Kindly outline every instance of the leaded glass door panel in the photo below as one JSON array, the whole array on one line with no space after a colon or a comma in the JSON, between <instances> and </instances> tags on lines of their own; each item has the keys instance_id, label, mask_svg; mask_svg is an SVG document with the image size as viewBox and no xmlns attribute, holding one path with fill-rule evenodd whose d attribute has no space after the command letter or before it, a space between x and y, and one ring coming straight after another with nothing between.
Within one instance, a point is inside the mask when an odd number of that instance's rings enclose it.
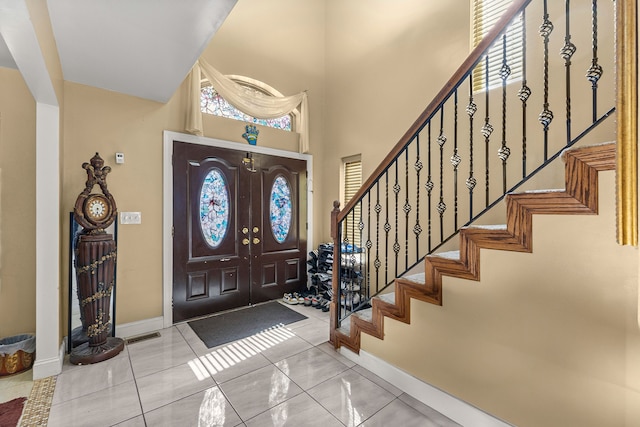
<instances>
[{"instance_id":1,"label":"leaded glass door panel","mask_svg":"<svg viewBox=\"0 0 640 427\"><path fill-rule=\"evenodd\" d=\"M286 292L292 292L302 289L306 282L306 204L300 203L301 195L306 194L306 161L272 156L260 155L256 157L257 170L252 181L252 223L252 230L258 230L255 237L260 241L252 246L252 302L260 302L281 297Z\"/></svg>"}]
</instances>

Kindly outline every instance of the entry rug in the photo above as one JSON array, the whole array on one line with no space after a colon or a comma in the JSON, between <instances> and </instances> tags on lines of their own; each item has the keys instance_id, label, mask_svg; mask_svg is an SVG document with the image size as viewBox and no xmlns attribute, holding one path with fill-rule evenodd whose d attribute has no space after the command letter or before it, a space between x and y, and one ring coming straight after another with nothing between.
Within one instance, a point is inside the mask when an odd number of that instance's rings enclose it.
<instances>
[{"instance_id":1,"label":"entry rug","mask_svg":"<svg viewBox=\"0 0 640 427\"><path fill-rule=\"evenodd\" d=\"M278 302L274 301L258 305L189 322L188 323L193 330L209 349L250 336L280 324L289 324L308 318Z\"/></svg>"},{"instance_id":2,"label":"entry rug","mask_svg":"<svg viewBox=\"0 0 640 427\"><path fill-rule=\"evenodd\" d=\"M0 403L0 426L5 427L13 427L17 426L21 416L26 398L24 397L19 397L4 403Z\"/></svg>"}]
</instances>

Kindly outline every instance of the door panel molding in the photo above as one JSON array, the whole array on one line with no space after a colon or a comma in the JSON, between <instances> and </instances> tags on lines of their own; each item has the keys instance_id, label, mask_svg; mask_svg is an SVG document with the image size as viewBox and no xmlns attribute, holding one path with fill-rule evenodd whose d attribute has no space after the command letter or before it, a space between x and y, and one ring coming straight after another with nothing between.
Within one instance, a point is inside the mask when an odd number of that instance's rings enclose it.
<instances>
[{"instance_id":1,"label":"door panel molding","mask_svg":"<svg viewBox=\"0 0 640 427\"><path fill-rule=\"evenodd\" d=\"M247 153L263 154L293 159L305 160L307 165L306 192L306 221L308 230L307 235L307 248L314 248L312 231L313 227L313 164L311 155L258 146L251 145L169 131L164 131L163 136L163 224L162 228L163 238L163 312L162 317L164 327L169 327L173 325L172 297L173 289L173 176L172 153L174 140L188 143L229 149ZM234 294L233 290L221 292L221 294ZM298 219L303 222L303 217ZM223 278L223 284L227 278Z\"/></svg>"}]
</instances>

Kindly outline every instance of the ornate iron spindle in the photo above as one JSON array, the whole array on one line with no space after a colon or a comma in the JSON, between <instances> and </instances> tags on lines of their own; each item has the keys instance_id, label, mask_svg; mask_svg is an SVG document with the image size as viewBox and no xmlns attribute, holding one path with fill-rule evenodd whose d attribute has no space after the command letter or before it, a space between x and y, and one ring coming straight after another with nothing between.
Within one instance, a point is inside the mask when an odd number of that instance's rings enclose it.
<instances>
[{"instance_id":1,"label":"ornate iron spindle","mask_svg":"<svg viewBox=\"0 0 640 427\"><path fill-rule=\"evenodd\" d=\"M571 71L570 73L571 65L571 59L576 50L576 46L571 42L570 23L570 0L565 0L565 43L561 51L561 55L565 61L565 81L566 93L565 97L566 107L566 127L567 137L566 141L568 145L571 141Z\"/></svg>"},{"instance_id":2,"label":"ornate iron spindle","mask_svg":"<svg viewBox=\"0 0 640 427\"><path fill-rule=\"evenodd\" d=\"M368 299L371 294L370 290L371 262L371 250L372 246L371 235L371 189L367 193L367 239L365 245L367 251L366 254L366 266L365 273L366 293Z\"/></svg>"},{"instance_id":3,"label":"ornate iron spindle","mask_svg":"<svg viewBox=\"0 0 640 427\"><path fill-rule=\"evenodd\" d=\"M393 188L395 199L395 238L393 246L393 250L395 254L394 277L397 277L398 273L398 258L400 249L399 238L399 211L398 206L399 200L398 196L401 189L398 179L398 160L394 161L395 167L395 182Z\"/></svg>"},{"instance_id":4,"label":"ornate iron spindle","mask_svg":"<svg viewBox=\"0 0 640 427\"><path fill-rule=\"evenodd\" d=\"M469 176L466 181L466 186L469 191L469 221L471 221L473 217L473 191L477 183L474 174L473 156L474 150L473 148L474 132L473 122L474 116L477 110L477 106L474 101L473 92L473 73L469 73L469 103L466 109L466 111L469 117L469 149L470 153L469 160Z\"/></svg>"},{"instance_id":5,"label":"ornate iron spindle","mask_svg":"<svg viewBox=\"0 0 640 427\"><path fill-rule=\"evenodd\" d=\"M485 57L485 122L481 130L481 132L485 139L485 206L488 207L490 203L490 179L489 156L490 137L494 129L490 122L489 107L489 58L487 54Z\"/></svg>"},{"instance_id":6,"label":"ornate iron spindle","mask_svg":"<svg viewBox=\"0 0 640 427\"><path fill-rule=\"evenodd\" d=\"M511 69L507 62L507 50L506 48L507 44L506 33L502 37L502 65L499 74L502 81L502 135L501 146L498 152L498 156L502 162L503 182L503 193L506 193L507 189L507 161L510 154L510 150L506 144L506 124L507 108L506 85L507 80L511 72Z\"/></svg>"},{"instance_id":7,"label":"ornate iron spindle","mask_svg":"<svg viewBox=\"0 0 640 427\"><path fill-rule=\"evenodd\" d=\"M430 253L432 249L432 191L434 187L434 184L432 180L432 154L431 147L432 149L431 132L431 121L429 121L427 126L428 130L428 142L427 140L428 148L427 161L428 169L428 173L427 182L425 183L425 187L427 191L427 199L428 208L427 212L428 230L427 236L428 240L428 252Z\"/></svg>"},{"instance_id":8,"label":"ornate iron spindle","mask_svg":"<svg viewBox=\"0 0 640 427\"><path fill-rule=\"evenodd\" d=\"M389 222L389 179L388 168L385 174L385 210L386 220L384 225L385 235L385 252L384 256L385 266L385 283L388 283L388 265L389 233L391 229L391 226Z\"/></svg>"},{"instance_id":9,"label":"ornate iron spindle","mask_svg":"<svg viewBox=\"0 0 640 427\"><path fill-rule=\"evenodd\" d=\"M420 141L419 134L417 134L415 139L416 143L416 150L417 154L416 161L414 167L416 171L416 221L413 230L416 240L416 262L418 262L420 257L420 249L419 240L422 229L420 225L420 174L423 167L420 157Z\"/></svg>"},{"instance_id":10,"label":"ornate iron spindle","mask_svg":"<svg viewBox=\"0 0 640 427\"><path fill-rule=\"evenodd\" d=\"M444 156L444 146L447 140L446 136L444 134L444 108L443 105L440 109L440 132L437 140L440 147L440 195L439 202L437 208L440 218L440 242L442 243L444 240L444 230L443 232L444 224L443 215L446 210L447 206L444 202L444 190L443 192L444 184L443 172L444 170L443 162Z\"/></svg>"},{"instance_id":11,"label":"ornate iron spindle","mask_svg":"<svg viewBox=\"0 0 640 427\"><path fill-rule=\"evenodd\" d=\"M376 254L374 262L374 266L376 271L376 283L379 283L379 271L381 266L380 253L380 214L382 210L382 206L380 203L380 186L379 181L376 185L376 204L374 208L376 215L376 237L375 241L376 247Z\"/></svg>"},{"instance_id":12,"label":"ornate iron spindle","mask_svg":"<svg viewBox=\"0 0 640 427\"><path fill-rule=\"evenodd\" d=\"M412 208L412 207L409 201L409 151L408 146L405 150L405 203L403 207L405 214L405 270L407 270L409 265L408 259L409 249L409 214Z\"/></svg>"},{"instance_id":13,"label":"ornate iron spindle","mask_svg":"<svg viewBox=\"0 0 640 427\"><path fill-rule=\"evenodd\" d=\"M544 11L543 18L543 22L539 30L540 35L543 37L544 41L543 66L543 110L539 116L539 122L543 125L544 133L544 160L548 160L548 132L549 126L553 119L553 112L549 108L549 37L554 28L549 18L547 6L547 0L543 0L543 7Z\"/></svg>"},{"instance_id":14,"label":"ornate iron spindle","mask_svg":"<svg viewBox=\"0 0 640 427\"><path fill-rule=\"evenodd\" d=\"M454 147L453 154L450 160L453 167L454 177L454 181L453 185L454 189L454 229L457 230L458 228L458 167L461 161L461 159L458 153L458 138L457 134L458 128L458 93L457 88L454 92Z\"/></svg>"},{"instance_id":15,"label":"ornate iron spindle","mask_svg":"<svg viewBox=\"0 0 640 427\"><path fill-rule=\"evenodd\" d=\"M597 95L598 83L603 73L603 69L598 62L598 36L597 7L597 0L592 0L592 59L590 68L587 71L586 78L591 82L592 88L592 121L597 122Z\"/></svg>"},{"instance_id":16,"label":"ornate iron spindle","mask_svg":"<svg viewBox=\"0 0 640 427\"><path fill-rule=\"evenodd\" d=\"M527 45L526 32L526 16L524 10L521 15L521 18L523 22L521 38L522 40L522 85L518 93L518 96L522 103L522 177L526 177L527 151L527 101L531 94L531 90L527 85L527 74L526 63L527 53L526 49Z\"/></svg>"}]
</instances>

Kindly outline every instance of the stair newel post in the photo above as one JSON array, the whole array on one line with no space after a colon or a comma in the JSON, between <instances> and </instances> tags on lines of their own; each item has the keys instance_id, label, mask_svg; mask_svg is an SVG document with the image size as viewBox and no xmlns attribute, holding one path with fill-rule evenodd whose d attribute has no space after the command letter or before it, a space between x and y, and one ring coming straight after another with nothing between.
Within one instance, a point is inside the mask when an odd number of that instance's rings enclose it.
<instances>
[{"instance_id":1,"label":"stair newel post","mask_svg":"<svg viewBox=\"0 0 640 427\"><path fill-rule=\"evenodd\" d=\"M333 203L333 209L331 212L331 237L333 241L333 252L334 266L332 272L332 293L333 293L330 305L330 336L329 340L337 349L339 345L336 339L336 330L339 326L338 322L340 298L340 280L341 258L341 229L338 223L338 216L340 212L340 202L336 200Z\"/></svg>"}]
</instances>

